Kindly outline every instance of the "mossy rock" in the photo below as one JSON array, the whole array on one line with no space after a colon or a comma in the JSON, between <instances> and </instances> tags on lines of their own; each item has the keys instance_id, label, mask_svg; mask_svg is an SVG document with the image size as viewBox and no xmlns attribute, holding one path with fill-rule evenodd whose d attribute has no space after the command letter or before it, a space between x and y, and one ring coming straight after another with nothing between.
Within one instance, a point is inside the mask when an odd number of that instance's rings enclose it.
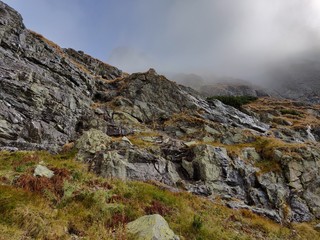
<instances>
[{"instance_id":1,"label":"mossy rock","mask_svg":"<svg viewBox=\"0 0 320 240\"><path fill-rule=\"evenodd\" d=\"M141 217L136 220L127 224L127 232L132 239L137 240L179 240L179 239L169 227L168 223L166 221L162 216L158 214L153 214L155 215L148 215Z\"/></svg>"}]
</instances>

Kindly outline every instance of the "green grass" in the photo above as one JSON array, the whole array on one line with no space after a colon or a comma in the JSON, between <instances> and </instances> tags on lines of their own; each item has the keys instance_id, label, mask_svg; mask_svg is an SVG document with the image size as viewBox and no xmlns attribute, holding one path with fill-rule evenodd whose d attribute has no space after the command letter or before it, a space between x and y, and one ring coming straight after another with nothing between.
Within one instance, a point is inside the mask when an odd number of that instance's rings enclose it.
<instances>
[{"instance_id":1,"label":"green grass","mask_svg":"<svg viewBox=\"0 0 320 240\"><path fill-rule=\"evenodd\" d=\"M84 239L127 239L125 228L126 223L146 214L160 213L164 216L175 233L179 235L182 240L247 239L306 239L311 236L315 239L319 238L320 234L313 230L311 226L305 223L301 225L294 225L291 229L287 228L247 211L235 211L201 197L195 196L185 192L174 193L159 188L156 184L131 181L122 181L114 179L103 179L87 171L87 166L74 160L74 152L62 155L52 155L46 152L0 152L0 225L1 239L69 239L73 233ZM32 175L34 167L40 162L56 172L65 173L64 177L44 181L36 179L40 184L56 184L60 188L29 188L28 181L21 185L17 184L22 179L34 180Z\"/></svg>"},{"instance_id":2,"label":"green grass","mask_svg":"<svg viewBox=\"0 0 320 240\"><path fill-rule=\"evenodd\" d=\"M301 115L303 114L298 111L294 109L281 109L280 112L282 115L288 115L286 114L297 116L303 116Z\"/></svg>"}]
</instances>

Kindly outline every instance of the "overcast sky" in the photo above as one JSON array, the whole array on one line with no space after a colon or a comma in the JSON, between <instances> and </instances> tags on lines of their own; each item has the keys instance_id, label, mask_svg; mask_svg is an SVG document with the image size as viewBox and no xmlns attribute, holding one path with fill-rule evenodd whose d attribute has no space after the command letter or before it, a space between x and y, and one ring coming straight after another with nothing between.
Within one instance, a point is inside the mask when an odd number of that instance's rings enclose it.
<instances>
[{"instance_id":1,"label":"overcast sky","mask_svg":"<svg viewBox=\"0 0 320 240\"><path fill-rule=\"evenodd\" d=\"M308 57L320 49L320 0L93 0L3 0L22 14L26 26L54 41L63 47L71 47L85 52L129 72L146 70L150 67L154 67L160 72L167 72L202 73L224 75L243 78L258 78L266 66L271 66L286 60L303 56Z\"/></svg>"}]
</instances>

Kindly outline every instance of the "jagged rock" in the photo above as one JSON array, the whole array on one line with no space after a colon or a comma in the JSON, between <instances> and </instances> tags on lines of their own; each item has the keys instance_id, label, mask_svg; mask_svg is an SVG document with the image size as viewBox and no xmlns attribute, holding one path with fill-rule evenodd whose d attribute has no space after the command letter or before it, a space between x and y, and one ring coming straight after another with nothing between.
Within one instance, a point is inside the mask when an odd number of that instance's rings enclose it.
<instances>
[{"instance_id":1,"label":"jagged rock","mask_svg":"<svg viewBox=\"0 0 320 240\"><path fill-rule=\"evenodd\" d=\"M251 207L247 205L242 202L231 201L227 203L227 207L228 206L233 209L247 209L255 213L272 219L277 222L281 222L281 218L280 217L276 212L272 210L268 210L260 208L255 207Z\"/></svg>"},{"instance_id":2,"label":"jagged rock","mask_svg":"<svg viewBox=\"0 0 320 240\"><path fill-rule=\"evenodd\" d=\"M37 165L34 171L34 176L44 177L48 178L52 178L54 176L54 172L49 169L45 166L39 165Z\"/></svg>"},{"instance_id":3,"label":"jagged rock","mask_svg":"<svg viewBox=\"0 0 320 240\"><path fill-rule=\"evenodd\" d=\"M315 225L314 229L318 231L320 231L320 223L316 225Z\"/></svg>"},{"instance_id":4,"label":"jagged rock","mask_svg":"<svg viewBox=\"0 0 320 240\"><path fill-rule=\"evenodd\" d=\"M127 233L133 237L133 239L138 240L179 240L180 238L174 234L174 232L170 229L168 224L164 218L160 215L159 214L156 214L152 215L147 215L139 218L132 222L128 223L126 229L127 229Z\"/></svg>"},{"instance_id":5,"label":"jagged rock","mask_svg":"<svg viewBox=\"0 0 320 240\"><path fill-rule=\"evenodd\" d=\"M122 141L129 143L127 144L133 145L130 140L126 137L122 137Z\"/></svg>"},{"instance_id":6,"label":"jagged rock","mask_svg":"<svg viewBox=\"0 0 320 240\"><path fill-rule=\"evenodd\" d=\"M257 162L261 161L261 157L257 152L255 148L251 147L246 147L248 148L243 148L242 151L242 156L244 160L250 161Z\"/></svg>"},{"instance_id":7,"label":"jagged rock","mask_svg":"<svg viewBox=\"0 0 320 240\"><path fill-rule=\"evenodd\" d=\"M97 152L100 152L107 149L109 146L112 140L110 137L99 130L94 129L90 129L90 130L85 132L77 141L75 145L75 146L78 150L77 159L81 161L87 161L93 157Z\"/></svg>"},{"instance_id":8,"label":"jagged rock","mask_svg":"<svg viewBox=\"0 0 320 240\"><path fill-rule=\"evenodd\" d=\"M0 151L2 151L15 152L19 150L18 148L5 146L6 147L0 147Z\"/></svg>"},{"instance_id":9,"label":"jagged rock","mask_svg":"<svg viewBox=\"0 0 320 240\"><path fill-rule=\"evenodd\" d=\"M156 74L153 71L149 71L145 73L135 73L124 79L123 87L119 97L113 100L113 103L117 105L120 110L134 117L140 122L149 123L156 121L163 121L169 119L172 114L179 114L187 110L193 115L200 115L196 113L202 111L201 118L216 121L222 123L229 123L241 127L245 127L264 132L268 129L268 125L261 123L256 119L245 114L229 106L227 106L218 101L214 101L210 104L199 95L187 88L178 85L170 81L163 76ZM190 132L190 127L186 129Z\"/></svg>"},{"instance_id":10,"label":"jagged rock","mask_svg":"<svg viewBox=\"0 0 320 240\"><path fill-rule=\"evenodd\" d=\"M149 180L153 180L165 183L169 185L174 186L180 178L175 165L160 156L153 155L153 154L145 150L136 149L134 146L129 147L127 146L122 149L118 149L118 147L112 146L116 148L115 149L103 151L101 153L97 153L92 159L90 168L101 176L111 178L109 177L114 177L124 179L142 180L144 181Z\"/></svg>"},{"instance_id":11,"label":"jagged rock","mask_svg":"<svg viewBox=\"0 0 320 240\"><path fill-rule=\"evenodd\" d=\"M2 60L0 64L0 146L10 146L22 149L45 149L54 151L67 142L73 140L81 129L81 117L86 116L94 117L94 113L90 106L92 102L91 98L97 88L97 83L94 78L98 75L107 79L112 79L122 75L121 71L83 54L77 53L70 49L65 51L40 35L26 29L19 14L1 1L0 6L1 13L0 36L0 56Z\"/></svg>"},{"instance_id":12,"label":"jagged rock","mask_svg":"<svg viewBox=\"0 0 320 240\"><path fill-rule=\"evenodd\" d=\"M133 133L133 131L124 127L115 125L113 124L108 124L107 129L106 131L107 135L112 136L126 136Z\"/></svg>"},{"instance_id":13,"label":"jagged rock","mask_svg":"<svg viewBox=\"0 0 320 240\"><path fill-rule=\"evenodd\" d=\"M314 217L313 216L310 212L310 211L305 201L297 196L293 196L290 201L290 204L292 212L291 221L298 222L302 222L309 221L313 220Z\"/></svg>"},{"instance_id":14,"label":"jagged rock","mask_svg":"<svg viewBox=\"0 0 320 240\"><path fill-rule=\"evenodd\" d=\"M222 170L220 166L220 163L226 160L228 161L229 158L227 154L225 149L219 148L215 148L208 145L199 145L201 146L196 146L194 149L194 153L195 157L192 162L193 164L193 179L207 182L208 181L215 181L219 179ZM188 174L191 175L191 173Z\"/></svg>"}]
</instances>

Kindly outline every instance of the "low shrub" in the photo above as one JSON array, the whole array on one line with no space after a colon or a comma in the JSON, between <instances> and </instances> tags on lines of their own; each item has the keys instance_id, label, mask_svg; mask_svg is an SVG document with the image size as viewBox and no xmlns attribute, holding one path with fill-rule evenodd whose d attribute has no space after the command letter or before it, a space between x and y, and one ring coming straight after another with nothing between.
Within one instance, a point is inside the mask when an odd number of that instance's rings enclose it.
<instances>
[{"instance_id":1,"label":"low shrub","mask_svg":"<svg viewBox=\"0 0 320 240\"><path fill-rule=\"evenodd\" d=\"M214 96L207 98L207 102L208 100L209 102L215 99L216 99L227 105L234 107L241 110L242 106L246 104L250 103L257 100L259 98L252 96Z\"/></svg>"},{"instance_id":2,"label":"low shrub","mask_svg":"<svg viewBox=\"0 0 320 240\"><path fill-rule=\"evenodd\" d=\"M200 216L196 215L194 215L193 222L192 221L192 226L196 231L200 231L203 226L203 221Z\"/></svg>"},{"instance_id":3,"label":"low shrub","mask_svg":"<svg viewBox=\"0 0 320 240\"><path fill-rule=\"evenodd\" d=\"M292 109L281 109L280 112L282 115L286 115L287 114L296 116L300 116L302 115L299 111Z\"/></svg>"}]
</instances>

